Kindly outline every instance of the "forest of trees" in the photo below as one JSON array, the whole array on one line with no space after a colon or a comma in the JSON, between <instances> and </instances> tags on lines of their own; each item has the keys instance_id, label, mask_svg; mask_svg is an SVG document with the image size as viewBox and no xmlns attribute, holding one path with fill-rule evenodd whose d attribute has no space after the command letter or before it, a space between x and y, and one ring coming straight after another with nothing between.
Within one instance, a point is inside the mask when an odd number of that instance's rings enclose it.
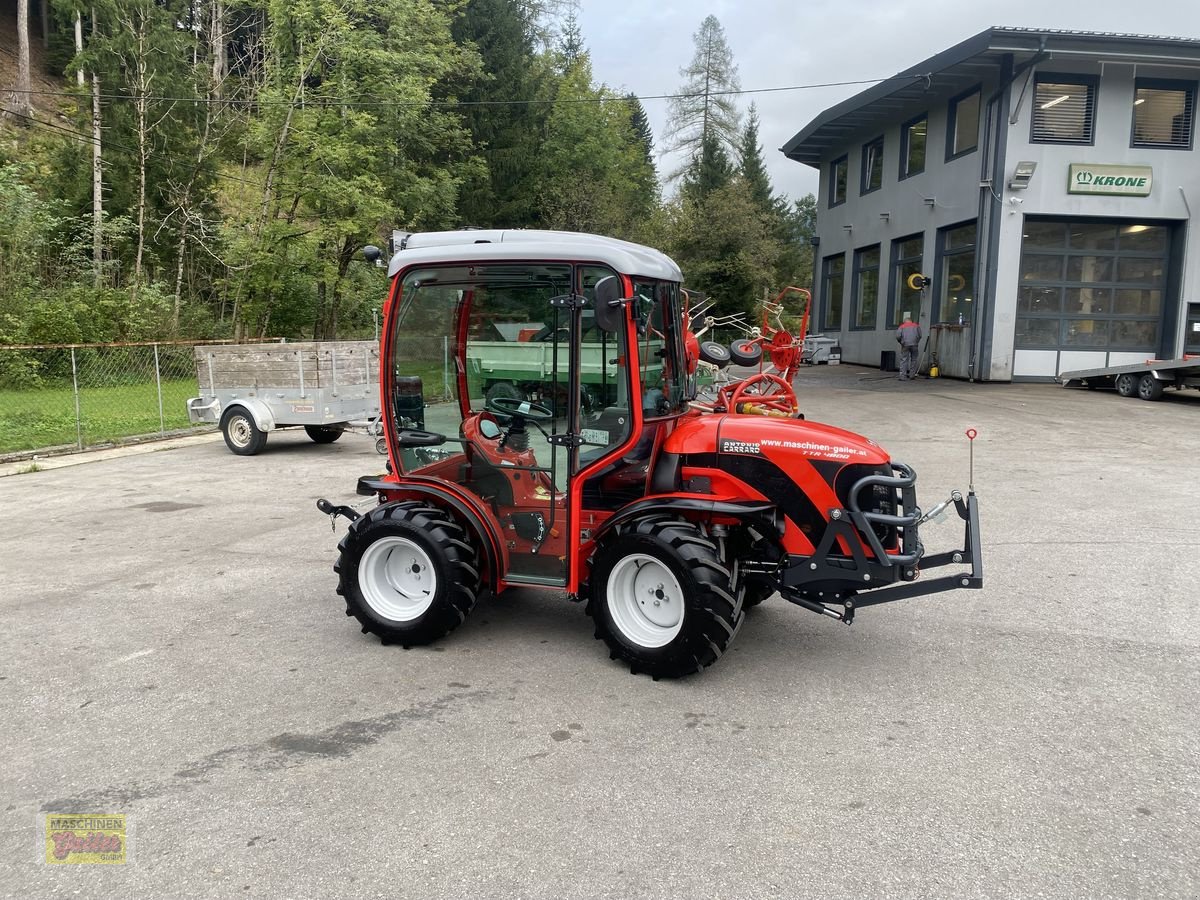
<instances>
[{"instance_id":1,"label":"forest of trees","mask_svg":"<svg viewBox=\"0 0 1200 900\"><path fill-rule=\"evenodd\" d=\"M385 241L393 228L411 231L475 226L568 229L606 234L659 246L680 262L688 287L708 292L726 312L750 309L767 289L811 283L814 198L791 200L774 192L765 169L756 108L741 109L736 65L720 23L711 15L701 23L659 147L639 99L599 84L575 13L534 0L345 0L97 0L93 3L17 0L23 33L16 86L1 85L0 142L0 343L45 343L179 338L350 337L371 334L385 279L361 260L362 246ZM30 40L45 44L38 57L56 89L33 90L28 63ZM677 169L659 171L664 158L683 160Z\"/></svg>"}]
</instances>

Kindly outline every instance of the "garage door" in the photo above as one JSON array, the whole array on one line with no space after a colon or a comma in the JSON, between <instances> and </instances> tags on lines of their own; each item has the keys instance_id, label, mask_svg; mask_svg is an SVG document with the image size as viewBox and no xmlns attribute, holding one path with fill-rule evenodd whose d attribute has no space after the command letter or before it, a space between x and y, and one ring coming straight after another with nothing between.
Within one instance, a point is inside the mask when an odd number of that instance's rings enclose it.
<instances>
[{"instance_id":1,"label":"garage door","mask_svg":"<svg viewBox=\"0 0 1200 900\"><path fill-rule=\"evenodd\" d=\"M1024 224L1015 339L1016 350L1044 352L1022 354L1029 358L1039 357L1048 361L1052 350L1059 361L1081 361L1086 357L1097 365L1116 364L1124 358L1157 354L1159 349L1169 261L1170 226L1127 221L1029 220Z\"/></svg>"}]
</instances>

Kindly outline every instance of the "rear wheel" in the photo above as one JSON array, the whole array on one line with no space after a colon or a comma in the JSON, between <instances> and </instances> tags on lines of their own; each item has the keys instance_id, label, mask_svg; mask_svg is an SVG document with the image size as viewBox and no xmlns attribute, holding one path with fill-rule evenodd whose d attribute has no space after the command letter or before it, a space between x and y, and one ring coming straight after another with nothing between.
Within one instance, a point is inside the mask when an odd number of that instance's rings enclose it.
<instances>
[{"instance_id":1,"label":"rear wheel","mask_svg":"<svg viewBox=\"0 0 1200 900\"><path fill-rule=\"evenodd\" d=\"M1123 397L1133 397L1137 395L1138 391L1138 384L1139 380L1137 375L1132 373L1123 373L1116 378L1115 387L1118 394Z\"/></svg>"},{"instance_id":2,"label":"rear wheel","mask_svg":"<svg viewBox=\"0 0 1200 900\"><path fill-rule=\"evenodd\" d=\"M1137 393L1140 398L1144 400L1153 401L1161 399L1164 391L1163 383L1157 379L1150 373L1143 374L1138 382Z\"/></svg>"},{"instance_id":3,"label":"rear wheel","mask_svg":"<svg viewBox=\"0 0 1200 900\"><path fill-rule=\"evenodd\" d=\"M306 433L313 442L320 444L329 444L338 440L344 432L344 428L340 426L313 426L304 426Z\"/></svg>"},{"instance_id":4,"label":"rear wheel","mask_svg":"<svg viewBox=\"0 0 1200 900\"><path fill-rule=\"evenodd\" d=\"M718 544L708 538L696 524L667 517L652 517L631 522L604 540L591 560L587 612L596 621L596 636L606 641L612 657L629 663L631 672L659 677L678 677L699 671L716 661L727 650L744 618L730 568L725 564Z\"/></svg>"},{"instance_id":5,"label":"rear wheel","mask_svg":"<svg viewBox=\"0 0 1200 900\"><path fill-rule=\"evenodd\" d=\"M346 601L346 614L359 620L363 631L377 634L383 643L399 643L406 647L429 643L446 635L463 622L476 603L480 582L475 552L464 529L441 510L418 501L380 505L353 522L339 546L341 555L334 569L340 574L338 592Z\"/></svg>"},{"instance_id":6,"label":"rear wheel","mask_svg":"<svg viewBox=\"0 0 1200 900\"><path fill-rule=\"evenodd\" d=\"M242 407L231 407L221 416L220 428L228 448L237 455L255 455L264 448L267 438L267 433L259 428L250 413Z\"/></svg>"}]
</instances>

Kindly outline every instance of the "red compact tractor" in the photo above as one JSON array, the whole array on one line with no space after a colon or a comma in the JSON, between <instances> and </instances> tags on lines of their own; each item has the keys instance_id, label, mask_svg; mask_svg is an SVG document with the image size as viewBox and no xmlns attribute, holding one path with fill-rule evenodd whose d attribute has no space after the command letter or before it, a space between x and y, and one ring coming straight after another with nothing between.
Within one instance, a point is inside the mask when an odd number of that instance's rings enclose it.
<instances>
[{"instance_id":1,"label":"red compact tractor","mask_svg":"<svg viewBox=\"0 0 1200 900\"><path fill-rule=\"evenodd\" d=\"M387 474L360 478L357 492L380 499L367 513L319 500L321 511L351 519L335 568L347 614L385 642L419 646L439 639L463 622L481 596L515 587L545 587L582 602L613 657L654 678L682 676L708 667L729 647L749 608L774 595L848 624L861 607L983 583L976 496L956 493L925 515L916 503L915 473L864 436L803 419L788 381L760 372L709 404L695 404L698 343L687 333L678 266L658 251L626 242L574 233L466 230L412 235L391 261L381 350ZM952 505L966 525L963 549L927 555L919 537L920 524ZM957 574L919 579L923 571L948 564L968 567Z\"/></svg>"}]
</instances>

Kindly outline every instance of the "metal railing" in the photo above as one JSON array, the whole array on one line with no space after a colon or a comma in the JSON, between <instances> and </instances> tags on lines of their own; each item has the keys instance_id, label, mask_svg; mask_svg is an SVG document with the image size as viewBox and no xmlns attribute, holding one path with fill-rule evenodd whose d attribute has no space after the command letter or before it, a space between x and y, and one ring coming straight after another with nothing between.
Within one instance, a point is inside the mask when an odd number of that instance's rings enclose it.
<instances>
[{"instance_id":1,"label":"metal railing","mask_svg":"<svg viewBox=\"0 0 1200 900\"><path fill-rule=\"evenodd\" d=\"M193 430L186 409L186 400L197 392L193 342L175 342L0 346L0 456L88 448Z\"/></svg>"}]
</instances>

